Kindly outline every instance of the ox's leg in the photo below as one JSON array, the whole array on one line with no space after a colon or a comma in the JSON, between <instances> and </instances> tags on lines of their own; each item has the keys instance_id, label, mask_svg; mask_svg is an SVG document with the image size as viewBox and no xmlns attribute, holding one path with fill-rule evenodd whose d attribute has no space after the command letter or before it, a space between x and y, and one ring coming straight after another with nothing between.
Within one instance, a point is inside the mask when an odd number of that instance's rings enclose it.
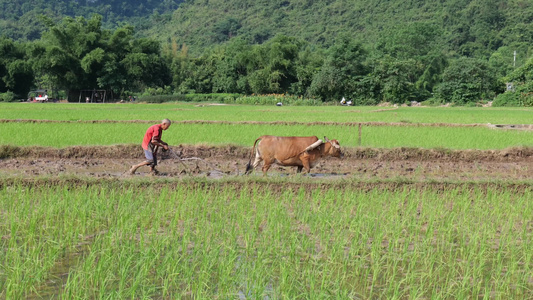
<instances>
[{"instance_id":1,"label":"ox's leg","mask_svg":"<svg viewBox=\"0 0 533 300\"><path fill-rule=\"evenodd\" d=\"M307 172L308 173L310 173L310 163L308 159L301 159L303 167ZM298 167L301 168L302 168L302 167Z\"/></svg>"},{"instance_id":2,"label":"ox's leg","mask_svg":"<svg viewBox=\"0 0 533 300\"><path fill-rule=\"evenodd\" d=\"M266 176L267 172L269 169L271 165L271 163L265 160L262 170L263 171L263 175Z\"/></svg>"},{"instance_id":3,"label":"ox's leg","mask_svg":"<svg viewBox=\"0 0 533 300\"><path fill-rule=\"evenodd\" d=\"M303 166L297 166L297 173L301 173L301 172L303 168Z\"/></svg>"}]
</instances>

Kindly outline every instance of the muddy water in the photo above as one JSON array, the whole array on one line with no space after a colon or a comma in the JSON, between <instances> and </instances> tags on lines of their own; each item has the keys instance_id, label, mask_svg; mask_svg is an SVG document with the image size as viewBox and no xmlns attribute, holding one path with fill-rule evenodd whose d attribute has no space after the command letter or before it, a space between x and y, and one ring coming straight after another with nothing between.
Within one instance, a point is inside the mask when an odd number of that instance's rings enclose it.
<instances>
[{"instance_id":1,"label":"muddy water","mask_svg":"<svg viewBox=\"0 0 533 300\"><path fill-rule=\"evenodd\" d=\"M533 180L533 159L528 159L521 161L458 161L436 160L431 161L407 159L403 160L363 159L352 158L341 159L329 158L322 161L312 169L310 174L305 176L316 178L346 178L355 177L359 179L393 179L398 178L414 180ZM28 178L42 176L67 176L72 175L79 176L121 178L135 178L151 176L148 167L140 167L135 175L130 175L128 171L131 165L141 162L141 159L78 158L61 159L39 158L14 158L0 160L0 176L18 176ZM159 177L178 177L191 176L206 177L216 179L243 175L245 169L248 162L246 158L225 159L217 157L207 157L202 159L180 161L176 159L166 159L159 162L158 169L160 173ZM268 171L268 176L291 176L295 174L295 167L286 167L274 166ZM253 171L253 175L262 175L260 167Z\"/></svg>"},{"instance_id":2,"label":"muddy water","mask_svg":"<svg viewBox=\"0 0 533 300\"><path fill-rule=\"evenodd\" d=\"M323 159L311 170L311 174L305 176L316 178L390 179L399 178L410 180L533 180L533 147L525 147L491 151L472 150L458 151L431 149L402 148L388 149L356 148L342 150L346 153L344 159L330 158ZM60 149L37 147L28 148L7 146L0 147L0 157L9 157L0 160L0 176L19 176L25 178L59 176L84 176L100 178L134 178L150 176L148 167L140 167L136 175L129 175L128 171L131 166L144 160L138 145L114 145L107 146L83 147L79 146ZM250 147L229 146L180 146L166 153L161 153L158 168L161 177L173 177L194 176L218 179L243 175L250 153ZM292 176L295 172L295 167L282 167L274 165L268 172L268 176ZM252 174L262 176L260 165Z\"/></svg>"}]
</instances>

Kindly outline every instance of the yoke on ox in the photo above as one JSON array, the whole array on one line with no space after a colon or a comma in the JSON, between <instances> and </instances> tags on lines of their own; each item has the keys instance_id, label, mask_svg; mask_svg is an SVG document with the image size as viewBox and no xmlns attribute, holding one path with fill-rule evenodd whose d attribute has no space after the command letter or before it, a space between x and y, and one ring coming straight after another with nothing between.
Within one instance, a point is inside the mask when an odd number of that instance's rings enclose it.
<instances>
[{"instance_id":1,"label":"yoke on ox","mask_svg":"<svg viewBox=\"0 0 533 300\"><path fill-rule=\"evenodd\" d=\"M299 174L304 167L308 174L311 168L315 166L320 158L327 156L338 157L344 156L341 151L339 142L336 140L330 140L325 136L323 141L314 136L306 137L284 137L265 135L255 140L245 174L249 173L258 166L261 161L264 161L262 169L264 176L273 163L283 166L296 166ZM250 163L255 151L255 159L253 165Z\"/></svg>"}]
</instances>

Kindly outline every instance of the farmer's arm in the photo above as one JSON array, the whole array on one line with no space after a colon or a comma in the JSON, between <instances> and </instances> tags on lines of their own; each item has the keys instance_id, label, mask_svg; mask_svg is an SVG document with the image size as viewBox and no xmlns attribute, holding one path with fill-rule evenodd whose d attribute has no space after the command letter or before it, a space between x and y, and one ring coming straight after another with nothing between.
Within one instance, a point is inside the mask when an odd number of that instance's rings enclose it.
<instances>
[{"instance_id":1,"label":"farmer's arm","mask_svg":"<svg viewBox=\"0 0 533 300\"><path fill-rule=\"evenodd\" d=\"M154 145L163 147L166 150L168 150L168 145L167 143L162 141L160 135L156 135L158 136L153 136L151 142Z\"/></svg>"}]
</instances>

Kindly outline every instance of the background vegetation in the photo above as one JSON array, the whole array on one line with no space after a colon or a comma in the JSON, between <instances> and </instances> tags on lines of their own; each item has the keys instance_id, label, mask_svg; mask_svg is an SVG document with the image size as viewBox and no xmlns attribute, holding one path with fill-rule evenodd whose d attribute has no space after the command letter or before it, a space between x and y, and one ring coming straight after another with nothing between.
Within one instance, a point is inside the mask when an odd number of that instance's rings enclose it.
<instances>
[{"instance_id":1,"label":"background vegetation","mask_svg":"<svg viewBox=\"0 0 533 300\"><path fill-rule=\"evenodd\" d=\"M118 1L37 1L31 6L25 1L0 1L4 9L0 24L4 37L0 39L0 92L4 101L25 98L27 91L36 86L59 90L110 89L119 98L134 94L180 95L194 93L287 94L325 101L338 100L344 97L359 105L375 104L380 102L407 103L414 101L468 105L495 100L494 106L528 106L532 104L533 4L524 0L501 1L497 0L411 1L361 1L357 0L325 1L181 1L164 0L122 3ZM504 94L508 82L513 83Z\"/></svg>"}]
</instances>

